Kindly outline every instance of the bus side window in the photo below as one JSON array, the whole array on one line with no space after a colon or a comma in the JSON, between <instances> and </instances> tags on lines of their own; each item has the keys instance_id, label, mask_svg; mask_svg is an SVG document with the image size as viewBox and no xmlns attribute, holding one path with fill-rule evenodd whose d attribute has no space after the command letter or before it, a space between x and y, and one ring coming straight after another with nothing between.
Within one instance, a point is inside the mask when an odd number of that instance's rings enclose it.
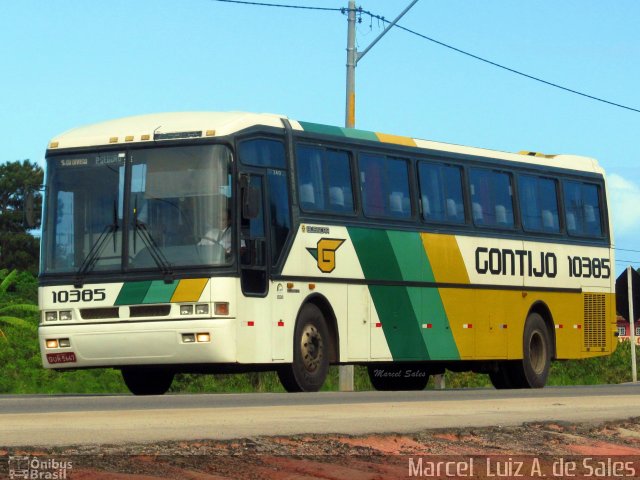
<instances>
[{"instance_id":1,"label":"bus side window","mask_svg":"<svg viewBox=\"0 0 640 480\"><path fill-rule=\"evenodd\" d=\"M514 228L514 218L511 177L509 173L482 168L472 168L469 170L473 220L476 225L503 228Z\"/></svg>"},{"instance_id":2,"label":"bus side window","mask_svg":"<svg viewBox=\"0 0 640 480\"><path fill-rule=\"evenodd\" d=\"M461 169L457 166L420 162L418 166L418 172L422 203L422 217L428 221L459 223L465 223L463 202Z\"/></svg>"},{"instance_id":3,"label":"bus side window","mask_svg":"<svg viewBox=\"0 0 640 480\"><path fill-rule=\"evenodd\" d=\"M354 210L350 156L347 152L306 145L298 145L296 151L299 199L301 210L311 212L344 213L352 213Z\"/></svg>"},{"instance_id":4,"label":"bus side window","mask_svg":"<svg viewBox=\"0 0 640 480\"><path fill-rule=\"evenodd\" d=\"M600 203L599 186L597 185L565 180L563 183L565 207L565 215L568 232L573 235L592 237L601 237L603 233Z\"/></svg>"},{"instance_id":5,"label":"bus side window","mask_svg":"<svg viewBox=\"0 0 640 480\"><path fill-rule=\"evenodd\" d=\"M386 157L379 155L365 153L360 155L359 163L360 173L360 179L364 212L368 216L374 216L396 218L410 218L412 214L411 204L409 191L408 166L406 161L402 159Z\"/></svg>"},{"instance_id":6,"label":"bus side window","mask_svg":"<svg viewBox=\"0 0 640 480\"><path fill-rule=\"evenodd\" d=\"M519 202L523 227L525 231L552 233L559 233L560 230L559 221L557 183L554 179L540 177L531 175L520 175L518 178L518 184ZM568 217L567 222L570 229L575 228L575 218L571 222L571 226L569 226L570 220Z\"/></svg>"}]
</instances>

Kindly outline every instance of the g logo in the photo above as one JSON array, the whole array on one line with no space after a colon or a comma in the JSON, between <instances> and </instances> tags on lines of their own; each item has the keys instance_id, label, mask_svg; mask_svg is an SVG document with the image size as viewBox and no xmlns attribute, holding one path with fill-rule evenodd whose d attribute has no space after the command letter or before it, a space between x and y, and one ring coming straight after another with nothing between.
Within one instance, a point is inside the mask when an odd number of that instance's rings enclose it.
<instances>
[{"instance_id":1,"label":"g logo","mask_svg":"<svg viewBox=\"0 0 640 480\"><path fill-rule=\"evenodd\" d=\"M317 265L320 271L324 273L330 273L336 268L336 250L344 243L345 239L332 239L324 238L319 240L315 249L307 248L309 252L317 261Z\"/></svg>"}]
</instances>

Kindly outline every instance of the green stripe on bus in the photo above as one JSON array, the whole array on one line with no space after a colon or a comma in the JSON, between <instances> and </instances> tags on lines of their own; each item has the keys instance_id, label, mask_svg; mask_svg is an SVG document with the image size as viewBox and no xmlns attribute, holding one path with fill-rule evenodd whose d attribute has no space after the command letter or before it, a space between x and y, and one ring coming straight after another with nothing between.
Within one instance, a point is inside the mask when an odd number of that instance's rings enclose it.
<instances>
[{"instance_id":1,"label":"green stripe on bus","mask_svg":"<svg viewBox=\"0 0 640 480\"><path fill-rule=\"evenodd\" d=\"M349 128L345 128L343 131L345 135L349 138L364 140L374 141L379 142L379 140L377 136L374 132Z\"/></svg>"},{"instance_id":2,"label":"green stripe on bus","mask_svg":"<svg viewBox=\"0 0 640 480\"><path fill-rule=\"evenodd\" d=\"M299 122L305 132L337 136L344 137L345 135L343 132L342 128L334 126L320 124L308 122Z\"/></svg>"},{"instance_id":3,"label":"green stripe on bus","mask_svg":"<svg viewBox=\"0 0 640 480\"><path fill-rule=\"evenodd\" d=\"M350 138L355 139L374 141L379 142L377 135L373 132L349 128L343 128L335 126L306 122L298 122L306 132Z\"/></svg>"},{"instance_id":4,"label":"green stripe on bus","mask_svg":"<svg viewBox=\"0 0 640 480\"><path fill-rule=\"evenodd\" d=\"M424 343L409 293L407 287L399 286L370 285L369 288L389 349L394 360L425 360L430 358ZM361 228L348 228L349 234L355 249L365 277L369 279L397 281L402 280L402 274L386 231Z\"/></svg>"},{"instance_id":5,"label":"green stripe on bus","mask_svg":"<svg viewBox=\"0 0 640 480\"><path fill-rule=\"evenodd\" d=\"M126 282L123 286L116 300L115 305L126 305L139 304L143 303L145 297L153 281L142 281L140 282Z\"/></svg>"},{"instance_id":6,"label":"green stripe on bus","mask_svg":"<svg viewBox=\"0 0 640 480\"><path fill-rule=\"evenodd\" d=\"M459 359L459 354L438 289L434 288L410 287L407 290L412 303L419 328L430 358L439 360L450 359ZM403 280L408 281L435 282L435 277L428 258L420 235L414 232L388 231L388 235L401 271Z\"/></svg>"},{"instance_id":7,"label":"green stripe on bus","mask_svg":"<svg viewBox=\"0 0 640 480\"><path fill-rule=\"evenodd\" d=\"M144 298L143 303L147 304L160 303L169 303L173 294L177 287L179 282L175 281L168 284L161 280L157 280L152 282Z\"/></svg>"}]
</instances>

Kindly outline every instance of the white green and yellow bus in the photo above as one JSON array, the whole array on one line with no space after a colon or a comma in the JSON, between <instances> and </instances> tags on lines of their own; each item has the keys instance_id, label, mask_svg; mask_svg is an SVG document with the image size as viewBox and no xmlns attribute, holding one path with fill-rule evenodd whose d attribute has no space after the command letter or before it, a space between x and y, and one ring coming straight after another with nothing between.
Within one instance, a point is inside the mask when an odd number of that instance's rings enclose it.
<instances>
[{"instance_id":1,"label":"white green and yellow bus","mask_svg":"<svg viewBox=\"0 0 640 480\"><path fill-rule=\"evenodd\" d=\"M287 391L316 391L322 386L331 364L366 365L374 388L382 390L423 390L430 375L450 370L488 373L495 388L536 388L545 385L551 361L608 355L617 347L612 239L604 172L594 159L569 155L546 155L530 152L508 153L298 121L270 114L200 112L157 114L125 118L74 129L53 138L48 147L39 298L42 313L39 334L43 366L51 369L118 368L133 394L162 394L168 390L176 372L218 373L275 370Z\"/></svg>"}]
</instances>

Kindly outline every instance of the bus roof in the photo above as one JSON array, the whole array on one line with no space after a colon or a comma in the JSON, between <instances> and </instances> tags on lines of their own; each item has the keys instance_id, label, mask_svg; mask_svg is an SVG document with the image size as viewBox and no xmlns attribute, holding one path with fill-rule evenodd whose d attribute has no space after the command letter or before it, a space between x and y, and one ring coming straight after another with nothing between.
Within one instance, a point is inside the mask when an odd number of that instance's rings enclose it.
<instances>
[{"instance_id":1,"label":"bus roof","mask_svg":"<svg viewBox=\"0 0 640 480\"><path fill-rule=\"evenodd\" d=\"M175 112L134 116L97 123L72 129L53 138L48 146L50 150L135 143L182 138L211 138L230 135L254 126L283 127L282 120L288 118L282 115L239 112ZM484 157L488 158L600 173L604 172L595 159L573 155L548 155L525 151L513 153L412 138L375 132L331 126L301 121L289 120L294 130L330 135L347 139L367 140L390 144L413 147L458 154Z\"/></svg>"}]
</instances>

